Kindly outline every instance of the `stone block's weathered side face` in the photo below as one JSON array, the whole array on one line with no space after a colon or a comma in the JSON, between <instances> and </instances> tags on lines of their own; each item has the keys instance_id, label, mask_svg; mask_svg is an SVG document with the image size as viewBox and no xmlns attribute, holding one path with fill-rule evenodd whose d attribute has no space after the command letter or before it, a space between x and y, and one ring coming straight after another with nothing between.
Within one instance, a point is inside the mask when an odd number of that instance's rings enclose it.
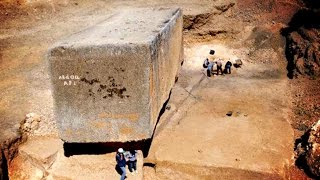
<instances>
[{"instance_id":1,"label":"stone block's weathered side face","mask_svg":"<svg viewBox=\"0 0 320 180\"><path fill-rule=\"evenodd\" d=\"M180 10L164 9L160 10L138 9L115 15L113 19L81 32L58 44L48 52L48 57L51 72L55 105L55 113L61 139L68 142L96 142L129 141L146 139L151 137L160 111L163 104L167 99L176 77L182 58L182 19ZM143 28L140 23L147 23L148 27ZM153 13L150 18L146 13ZM128 23L128 29L123 25ZM127 19L131 16L136 19ZM149 19L144 22L143 18ZM158 23L153 22L157 19Z\"/></svg>"},{"instance_id":2,"label":"stone block's weathered side face","mask_svg":"<svg viewBox=\"0 0 320 180\"><path fill-rule=\"evenodd\" d=\"M182 16L180 11L176 16L177 17L170 20L173 22L166 24L165 28L161 32L158 37L154 39L151 44L151 57L153 61L150 66L150 93L151 101L152 105L151 120L152 125L155 125L160 111L163 105L168 98L170 94L172 88L175 82L175 78L177 77L178 71L180 67L183 60L183 46L182 35L183 21Z\"/></svg>"},{"instance_id":3,"label":"stone block's weathered side face","mask_svg":"<svg viewBox=\"0 0 320 180\"><path fill-rule=\"evenodd\" d=\"M145 67L149 59L150 55L147 46L119 46L111 46L109 47L88 47L73 49L58 49L51 51L51 64L54 89L54 95L56 111L56 117L59 123L60 134L62 139L71 142L94 142L115 141L119 139L127 139L135 137L140 138L144 138L148 137L145 130L149 128L149 122L148 71Z\"/></svg>"}]
</instances>

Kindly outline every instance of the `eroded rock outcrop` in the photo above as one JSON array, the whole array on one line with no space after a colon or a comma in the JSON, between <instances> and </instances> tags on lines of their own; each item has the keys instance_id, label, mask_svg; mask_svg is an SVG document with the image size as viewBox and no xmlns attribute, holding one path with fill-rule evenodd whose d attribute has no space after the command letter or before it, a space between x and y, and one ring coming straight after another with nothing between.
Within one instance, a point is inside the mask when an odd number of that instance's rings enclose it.
<instances>
[{"instance_id":1,"label":"eroded rock outcrop","mask_svg":"<svg viewBox=\"0 0 320 180\"><path fill-rule=\"evenodd\" d=\"M288 46L288 56L290 56L290 65L291 77L299 75L307 75L315 77L318 77L320 72L320 44L319 45L320 39L320 33L319 29L313 28L308 29L304 28L299 28L298 31L295 31L289 34L287 38Z\"/></svg>"},{"instance_id":2,"label":"eroded rock outcrop","mask_svg":"<svg viewBox=\"0 0 320 180\"><path fill-rule=\"evenodd\" d=\"M38 115L34 113L31 113L27 114L25 119L23 120L25 121L22 121L20 128L22 132L29 136L29 135L33 135L35 131L39 129L39 124L41 120L42 118L43 120L43 117Z\"/></svg>"},{"instance_id":3,"label":"eroded rock outcrop","mask_svg":"<svg viewBox=\"0 0 320 180\"><path fill-rule=\"evenodd\" d=\"M295 148L296 154L296 164L299 168L304 170L307 175L312 178L318 179L320 176L320 120L318 120L318 122L313 125L301 138L296 141L297 144Z\"/></svg>"},{"instance_id":4,"label":"eroded rock outcrop","mask_svg":"<svg viewBox=\"0 0 320 180\"><path fill-rule=\"evenodd\" d=\"M297 77L299 75L307 75L314 79L320 76L320 71L320 11L320 7L319 2L314 1L310 0L305 0L306 8L302 9L295 14L291 20L288 28L284 29L282 33L286 36L287 41L286 54L288 61L288 74L289 78Z\"/></svg>"},{"instance_id":5,"label":"eroded rock outcrop","mask_svg":"<svg viewBox=\"0 0 320 180\"><path fill-rule=\"evenodd\" d=\"M19 135L19 136L12 138L8 139L0 144L0 179L9 179L8 173L9 169L9 167L8 167L13 159L15 158L18 152L18 146L24 142L26 141L26 137L24 136Z\"/></svg>"},{"instance_id":6,"label":"eroded rock outcrop","mask_svg":"<svg viewBox=\"0 0 320 180\"><path fill-rule=\"evenodd\" d=\"M309 167L310 172L315 175L315 176L320 177L320 119L311 129L309 138L308 143L306 155L306 160L307 164Z\"/></svg>"},{"instance_id":7,"label":"eroded rock outcrop","mask_svg":"<svg viewBox=\"0 0 320 180\"><path fill-rule=\"evenodd\" d=\"M48 119L44 116L34 113L28 113L27 115L26 113L25 119L21 122L20 127L20 131L26 136L35 136L35 135L39 136L43 136L47 135L52 136L57 136L58 133L57 130L55 122L49 119Z\"/></svg>"}]
</instances>

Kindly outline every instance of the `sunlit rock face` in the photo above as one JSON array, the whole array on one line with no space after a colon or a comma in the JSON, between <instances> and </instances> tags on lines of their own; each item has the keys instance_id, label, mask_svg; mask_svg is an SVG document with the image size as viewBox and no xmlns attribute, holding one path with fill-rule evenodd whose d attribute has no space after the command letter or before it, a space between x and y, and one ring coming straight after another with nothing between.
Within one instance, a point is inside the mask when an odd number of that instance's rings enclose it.
<instances>
[{"instance_id":1,"label":"sunlit rock face","mask_svg":"<svg viewBox=\"0 0 320 180\"><path fill-rule=\"evenodd\" d=\"M175 81L183 57L182 42L182 13L180 9L168 9L164 8L152 9L128 9L117 12L110 18L93 27L75 34L68 38L63 40L50 49L47 56L51 71L53 92L55 103L55 114L60 134L60 138L68 142L121 142L146 139L151 138L160 110L167 99Z\"/></svg>"}]
</instances>

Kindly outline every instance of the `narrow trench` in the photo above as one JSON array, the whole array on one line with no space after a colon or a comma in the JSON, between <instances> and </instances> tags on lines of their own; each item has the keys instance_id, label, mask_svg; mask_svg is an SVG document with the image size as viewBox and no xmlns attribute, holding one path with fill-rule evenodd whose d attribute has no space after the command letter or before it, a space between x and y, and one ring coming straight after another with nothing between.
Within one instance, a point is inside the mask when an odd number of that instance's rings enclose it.
<instances>
[{"instance_id":1,"label":"narrow trench","mask_svg":"<svg viewBox=\"0 0 320 180\"><path fill-rule=\"evenodd\" d=\"M155 168L157 166L155 165L157 164L153 163L147 162L149 163L144 163L143 166L146 167L144 166L149 167Z\"/></svg>"},{"instance_id":2,"label":"narrow trench","mask_svg":"<svg viewBox=\"0 0 320 180\"><path fill-rule=\"evenodd\" d=\"M2 159L1 157L2 162L0 162L1 163L0 176L0 180L9 180L8 171L8 163L3 151L1 149L1 155Z\"/></svg>"},{"instance_id":3,"label":"narrow trench","mask_svg":"<svg viewBox=\"0 0 320 180\"><path fill-rule=\"evenodd\" d=\"M19 135L19 136L12 139L10 139L6 141L1 144L0 149L1 156L0 163L0 180L6 180L10 179L9 176L9 165L16 156L18 152L18 148L20 144L24 143L27 139L27 137L22 135Z\"/></svg>"},{"instance_id":4,"label":"narrow trench","mask_svg":"<svg viewBox=\"0 0 320 180\"><path fill-rule=\"evenodd\" d=\"M156 163L145 162L147 163L143 163L143 168L147 167L152 168L155 174L156 174ZM146 174L146 177L150 176L150 174L145 173L144 177ZM149 177L148 179L150 179Z\"/></svg>"},{"instance_id":5,"label":"narrow trench","mask_svg":"<svg viewBox=\"0 0 320 180\"><path fill-rule=\"evenodd\" d=\"M145 159L148 156L149 152L152 142L153 139L156 131L157 126L161 117L165 111L166 109L166 107L169 101L171 96L172 90L170 90L168 98L163 105L160 111L157 119L156 124L151 137L150 139L146 140L143 150L143 154Z\"/></svg>"}]
</instances>

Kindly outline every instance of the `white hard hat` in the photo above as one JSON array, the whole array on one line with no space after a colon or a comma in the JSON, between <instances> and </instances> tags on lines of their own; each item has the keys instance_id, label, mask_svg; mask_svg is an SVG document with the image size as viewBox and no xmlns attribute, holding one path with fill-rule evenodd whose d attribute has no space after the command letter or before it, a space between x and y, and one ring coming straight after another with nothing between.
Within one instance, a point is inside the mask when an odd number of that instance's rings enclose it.
<instances>
[{"instance_id":1,"label":"white hard hat","mask_svg":"<svg viewBox=\"0 0 320 180\"><path fill-rule=\"evenodd\" d=\"M124 152L123 148L119 148L118 151L120 153L124 153Z\"/></svg>"}]
</instances>

